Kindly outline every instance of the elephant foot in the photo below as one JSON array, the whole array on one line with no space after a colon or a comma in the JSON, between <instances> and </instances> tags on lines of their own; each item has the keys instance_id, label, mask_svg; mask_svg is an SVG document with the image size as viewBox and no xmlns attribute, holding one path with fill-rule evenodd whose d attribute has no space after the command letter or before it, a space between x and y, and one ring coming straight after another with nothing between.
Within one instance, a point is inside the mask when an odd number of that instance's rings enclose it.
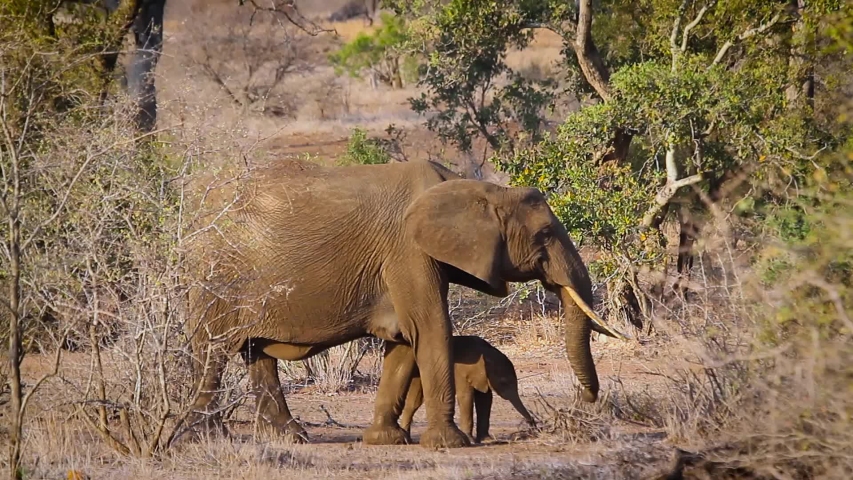
<instances>
[{"instance_id":1,"label":"elephant foot","mask_svg":"<svg viewBox=\"0 0 853 480\"><path fill-rule=\"evenodd\" d=\"M434 426L429 427L420 438L420 444L426 448L436 449L441 448L457 448L471 446L470 438L460 430L453 424L448 425Z\"/></svg>"},{"instance_id":2,"label":"elephant foot","mask_svg":"<svg viewBox=\"0 0 853 480\"><path fill-rule=\"evenodd\" d=\"M370 445L404 445L412 443L409 434L403 429L395 425L372 425L363 433L363 443Z\"/></svg>"},{"instance_id":3,"label":"elephant foot","mask_svg":"<svg viewBox=\"0 0 853 480\"><path fill-rule=\"evenodd\" d=\"M289 444L304 444L309 443L309 438L307 433L303 427L293 419L287 422L268 422L260 419L258 427L258 432L259 436L269 439L274 439Z\"/></svg>"}]
</instances>

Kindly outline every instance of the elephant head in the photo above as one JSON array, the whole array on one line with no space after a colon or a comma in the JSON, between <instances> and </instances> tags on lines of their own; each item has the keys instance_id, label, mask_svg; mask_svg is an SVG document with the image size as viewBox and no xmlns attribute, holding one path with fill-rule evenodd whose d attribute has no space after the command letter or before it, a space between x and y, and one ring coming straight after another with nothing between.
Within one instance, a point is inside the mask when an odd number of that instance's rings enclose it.
<instances>
[{"instance_id":1,"label":"elephant head","mask_svg":"<svg viewBox=\"0 0 853 480\"><path fill-rule=\"evenodd\" d=\"M582 399L593 403L598 397L599 383L590 348L590 335L593 330L613 337L625 338L609 327L592 311L593 298L589 274L566 229L549 207L543 194L535 188L509 188L475 180L452 180L430 187L414 200L405 213L406 230L416 245L439 263L448 280L497 296L506 296L508 292L507 282L541 281L544 287L559 296L565 314L565 339L568 358L583 388Z\"/></svg>"}]
</instances>

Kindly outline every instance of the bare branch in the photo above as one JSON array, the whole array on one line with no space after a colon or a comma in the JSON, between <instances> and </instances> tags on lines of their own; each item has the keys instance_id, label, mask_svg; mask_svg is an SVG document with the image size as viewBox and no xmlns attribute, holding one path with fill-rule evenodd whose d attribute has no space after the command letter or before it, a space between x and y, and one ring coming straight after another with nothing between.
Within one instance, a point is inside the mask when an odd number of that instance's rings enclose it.
<instances>
[{"instance_id":1,"label":"bare branch","mask_svg":"<svg viewBox=\"0 0 853 480\"><path fill-rule=\"evenodd\" d=\"M571 43L571 39L576 36L577 26L574 22L564 22L558 26L548 22L544 23L536 22L528 22L522 24L522 28L531 29L542 29L550 31L556 34Z\"/></svg>"},{"instance_id":2,"label":"bare branch","mask_svg":"<svg viewBox=\"0 0 853 480\"><path fill-rule=\"evenodd\" d=\"M759 27L748 29L736 37L736 41L742 41L756 35L764 32L773 27L782 17L782 12L779 12L766 23L759 26ZM717 65L724 57L730 48L734 45L734 41L729 40L721 47L711 64L711 66Z\"/></svg>"},{"instance_id":3,"label":"bare branch","mask_svg":"<svg viewBox=\"0 0 853 480\"><path fill-rule=\"evenodd\" d=\"M269 0L269 6L263 6L259 5L258 0L248 0L255 10L255 12L262 11L283 15L287 21L306 33L312 36L316 36L321 33L337 33L335 30L321 27L314 22L309 20L300 13L294 1L290 1L282 5L277 5L275 0ZM244 4L246 0L240 0L240 5Z\"/></svg>"},{"instance_id":4,"label":"bare branch","mask_svg":"<svg viewBox=\"0 0 853 480\"><path fill-rule=\"evenodd\" d=\"M701 21L704 15L715 3L713 1L708 4L702 7L695 18L695 19L685 26L682 37L681 49L682 53L686 51L690 31L698 25Z\"/></svg>"},{"instance_id":5,"label":"bare branch","mask_svg":"<svg viewBox=\"0 0 853 480\"><path fill-rule=\"evenodd\" d=\"M680 29L684 14L688 6L693 0L683 0L677 12L675 21L674 22L669 39L671 51L673 58L673 66L678 52L677 39L678 33Z\"/></svg>"},{"instance_id":6,"label":"bare branch","mask_svg":"<svg viewBox=\"0 0 853 480\"><path fill-rule=\"evenodd\" d=\"M168 351L168 342L169 334L168 330L170 326L169 321L163 325L162 345L157 355L158 359L158 383L162 397L162 412L159 421L155 430L151 436L147 448L146 454L150 455L156 451L160 443L167 420L171 412L171 405L168 392L165 367L165 357L164 352ZM164 308L168 308L168 302L164 302Z\"/></svg>"},{"instance_id":7,"label":"bare branch","mask_svg":"<svg viewBox=\"0 0 853 480\"><path fill-rule=\"evenodd\" d=\"M700 182L703 178L701 173L681 179L677 179L679 174L676 159L676 147L671 139L670 144L667 148L665 156L665 166L667 178L666 183L657 194L655 198L655 202L644 215L640 225L644 228L651 227L660 211L668 204L680 188Z\"/></svg>"},{"instance_id":8,"label":"bare branch","mask_svg":"<svg viewBox=\"0 0 853 480\"><path fill-rule=\"evenodd\" d=\"M678 180L678 167L675 158L675 146L671 146L666 150L665 161L665 168L667 176L667 183L672 183Z\"/></svg>"},{"instance_id":9,"label":"bare branch","mask_svg":"<svg viewBox=\"0 0 853 480\"><path fill-rule=\"evenodd\" d=\"M698 25L707 11L715 4L715 0L711 1L700 9L695 18L683 28L682 34L681 45L678 45L677 40L683 17L686 12L688 5L693 3L692 0L684 0L679 8L670 36L670 46L672 58L672 70L675 71L678 59L682 54L686 52L690 31Z\"/></svg>"},{"instance_id":10,"label":"bare branch","mask_svg":"<svg viewBox=\"0 0 853 480\"><path fill-rule=\"evenodd\" d=\"M45 381L54 376L57 375L59 369L61 356L62 348L57 348L54 358L53 369L39 378L34 385L24 396L21 402L20 412L18 414L22 419L25 413L26 408L31 397ZM67 338L67 331L59 342L64 343Z\"/></svg>"},{"instance_id":11,"label":"bare branch","mask_svg":"<svg viewBox=\"0 0 853 480\"><path fill-rule=\"evenodd\" d=\"M201 64L202 69L210 75L211 79L226 92L236 106L242 108L244 105L239 96L233 91L230 88L224 80L214 68L210 65L210 55L207 54L205 63Z\"/></svg>"},{"instance_id":12,"label":"bare branch","mask_svg":"<svg viewBox=\"0 0 853 480\"><path fill-rule=\"evenodd\" d=\"M112 448L123 455L128 455L131 453L129 448L115 437L112 434L109 430L102 430L97 426L95 422L84 409L81 405L77 410L79 418L81 418L88 427L98 433L101 438Z\"/></svg>"}]
</instances>

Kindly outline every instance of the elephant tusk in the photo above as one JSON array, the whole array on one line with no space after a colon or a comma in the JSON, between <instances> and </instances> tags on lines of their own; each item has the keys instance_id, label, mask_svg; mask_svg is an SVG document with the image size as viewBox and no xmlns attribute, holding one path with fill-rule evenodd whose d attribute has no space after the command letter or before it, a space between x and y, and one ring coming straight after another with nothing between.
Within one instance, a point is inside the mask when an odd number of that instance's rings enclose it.
<instances>
[{"instance_id":1,"label":"elephant tusk","mask_svg":"<svg viewBox=\"0 0 853 480\"><path fill-rule=\"evenodd\" d=\"M575 290L567 286L562 286L565 290L582 311L590 318L593 323L593 330L610 336L616 338L624 340L628 340L628 337L607 325L590 307L580 296Z\"/></svg>"}]
</instances>

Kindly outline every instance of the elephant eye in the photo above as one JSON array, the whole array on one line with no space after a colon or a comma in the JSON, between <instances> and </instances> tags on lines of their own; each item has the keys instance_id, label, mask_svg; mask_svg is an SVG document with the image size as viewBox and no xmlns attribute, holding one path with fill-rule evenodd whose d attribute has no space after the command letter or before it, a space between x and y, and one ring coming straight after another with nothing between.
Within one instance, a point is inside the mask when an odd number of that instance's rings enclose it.
<instances>
[{"instance_id":1,"label":"elephant eye","mask_svg":"<svg viewBox=\"0 0 853 480\"><path fill-rule=\"evenodd\" d=\"M538 232L537 236L540 241L544 241L551 237L553 232L551 228L552 227L545 227Z\"/></svg>"}]
</instances>

